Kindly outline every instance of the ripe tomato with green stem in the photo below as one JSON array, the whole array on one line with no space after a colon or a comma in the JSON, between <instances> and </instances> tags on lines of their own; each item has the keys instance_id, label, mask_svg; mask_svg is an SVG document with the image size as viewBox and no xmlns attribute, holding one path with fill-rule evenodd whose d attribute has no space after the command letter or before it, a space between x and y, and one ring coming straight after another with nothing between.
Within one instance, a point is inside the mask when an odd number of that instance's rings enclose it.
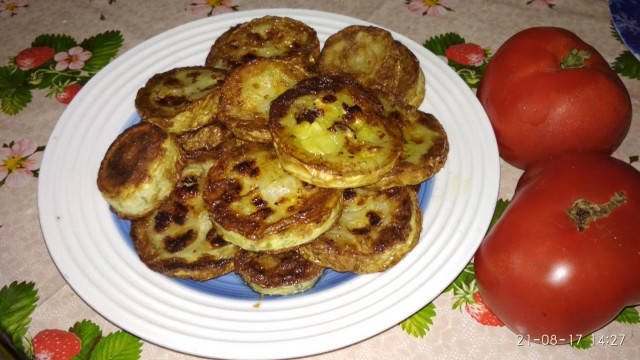
<instances>
[{"instance_id":1,"label":"ripe tomato with green stem","mask_svg":"<svg viewBox=\"0 0 640 360\"><path fill-rule=\"evenodd\" d=\"M553 27L534 27L519 32L506 41L496 52L489 62L478 87L477 95L490 120L496 136L501 157L512 165L522 169L532 162L550 155L570 151L591 151L611 154L622 142L629 130L632 111L630 97L625 85L597 50L569 30Z\"/></svg>"},{"instance_id":2,"label":"ripe tomato with green stem","mask_svg":"<svg viewBox=\"0 0 640 360\"><path fill-rule=\"evenodd\" d=\"M526 335L533 341L553 336L558 343L567 343L594 332L611 321L626 307L640 304L640 238L638 234L640 215L640 172L625 162L603 154L581 152L561 154L533 164L526 169L519 180L511 202L482 242L474 258L475 273L481 295L489 309L515 333Z\"/></svg>"}]
</instances>

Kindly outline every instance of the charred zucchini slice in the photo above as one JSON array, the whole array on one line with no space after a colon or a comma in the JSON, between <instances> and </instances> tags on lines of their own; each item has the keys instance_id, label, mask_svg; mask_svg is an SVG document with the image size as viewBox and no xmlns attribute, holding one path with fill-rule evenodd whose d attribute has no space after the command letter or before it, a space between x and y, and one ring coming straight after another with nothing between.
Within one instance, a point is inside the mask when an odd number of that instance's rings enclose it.
<instances>
[{"instance_id":1,"label":"charred zucchini slice","mask_svg":"<svg viewBox=\"0 0 640 360\"><path fill-rule=\"evenodd\" d=\"M324 233L314 241L298 248L298 252L307 259L321 266L341 272L368 273L384 271L397 263L417 244L422 227L422 214L419 207L416 192L408 187L398 187L379 191L369 191L362 188L344 190L344 209L336 226Z\"/></svg>"},{"instance_id":2,"label":"charred zucchini slice","mask_svg":"<svg viewBox=\"0 0 640 360\"><path fill-rule=\"evenodd\" d=\"M111 206L112 210L122 219L132 219L145 216L159 206L170 194L177 182L184 163L184 155L175 138L153 124L147 123L140 123L128 128L115 139L108 149L102 161L98 172L97 185L103 196Z\"/></svg>"},{"instance_id":3,"label":"charred zucchini slice","mask_svg":"<svg viewBox=\"0 0 640 360\"><path fill-rule=\"evenodd\" d=\"M258 58L267 58L286 59L310 71L314 69L320 52L320 46L316 31L302 22L287 17L265 16L232 27L220 36L213 44L206 58L205 65L210 67L231 70L245 63Z\"/></svg>"},{"instance_id":4,"label":"charred zucchini slice","mask_svg":"<svg viewBox=\"0 0 640 360\"><path fill-rule=\"evenodd\" d=\"M218 158L221 151L223 151L227 144L235 141L233 135L224 124L218 122L214 122L198 129L180 134L176 138L188 159L192 159L204 157L209 157Z\"/></svg>"},{"instance_id":5,"label":"charred zucchini slice","mask_svg":"<svg viewBox=\"0 0 640 360\"><path fill-rule=\"evenodd\" d=\"M352 77L367 87L392 93L397 89L400 77L400 71L399 67L400 55L393 37L388 31L374 26L353 25L345 28L330 36L326 41L321 51L318 63L318 73L325 75Z\"/></svg>"},{"instance_id":6,"label":"charred zucchini slice","mask_svg":"<svg viewBox=\"0 0 640 360\"><path fill-rule=\"evenodd\" d=\"M227 78L222 86L219 106L218 119L228 127L237 138L248 141L271 142L271 136L268 125L270 103L281 94L292 87L300 81L311 76L303 68L289 61L273 59L257 59L235 69Z\"/></svg>"},{"instance_id":7,"label":"charred zucchini slice","mask_svg":"<svg viewBox=\"0 0 640 360\"><path fill-rule=\"evenodd\" d=\"M368 189L381 189L398 186L417 185L430 178L444 166L448 155L448 140L445 130L435 116L424 112L412 106L393 100L389 97L378 94L381 100L387 116L395 122L402 131L403 143L403 150L399 160L392 170L382 176L378 182L367 186Z\"/></svg>"},{"instance_id":8,"label":"charred zucchini slice","mask_svg":"<svg viewBox=\"0 0 640 360\"><path fill-rule=\"evenodd\" d=\"M152 270L173 277L204 281L224 275L232 271L237 248L236 246L223 240L213 227L203 200L201 196L207 172L214 161L189 161L183 170L178 184L167 200L150 215L132 221L130 234L135 248L141 260Z\"/></svg>"},{"instance_id":9,"label":"charred zucchini slice","mask_svg":"<svg viewBox=\"0 0 640 360\"><path fill-rule=\"evenodd\" d=\"M240 250L235 260L235 272L241 276L245 283L258 293L266 295L288 295L303 292L311 289L322 275L325 269L318 265L305 259L294 250L275 254L260 252L253 252L244 250Z\"/></svg>"},{"instance_id":10,"label":"charred zucchini slice","mask_svg":"<svg viewBox=\"0 0 640 360\"><path fill-rule=\"evenodd\" d=\"M229 149L209 171L203 196L214 225L226 240L250 251L265 251L276 252L283 251L311 241L332 226L339 216L342 205L342 195L340 190L320 188L302 181L284 171L280 166L272 144L248 142Z\"/></svg>"},{"instance_id":11,"label":"charred zucchini slice","mask_svg":"<svg viewBox=\"0 0 640 360\"><path fill-rule=\"evenodd\" d=\"M212 122L216 119L221 86L228 73L218 69L213 69L202 66L193 66L177 68L155 75L148 80L144 87L139 90L136 96L135 105L142 121L153 123L168 132L180 134L184 132L194 130Z\"/></svg>"},{"instance_id":12,"label":"charred zucchini slice","mask_svg":"<svg viewBox=\"0 0 640 360\"><path fill-rule=\"evenodd\" d=\"M319 75L344 76L352 78L369 88L395 95L401 101L418 107L425 97L425 78L417 58L405 45L394 39L390 32L379 27L371 26L353 25L345 28L330 36L326 41L321 51L317 66Z\"/></svg>"},{"instance_id":13,"label":"charred zucchini slice","mask_svg":"<svg viewBox=\"0 0 640 360\"><path fill-rule=\"evenodd\" d=\"M393 94L402 102L415 107L419 107L422 103L425 97L426 88L424 71L421 69L419 61L413 52L399 41L395 41L399 54L399 63L400 79L397 88Z\"/></svg>"},{"instance_id":14,"label":"charred zucchini slice","mask_svg":"<svg viewBox=\"0 0 640 360\"><path fill-rule=\"evenodd\" d=\"M284 169L302 180L318 186L332 188L348 188L362 186L377 182L382 175L391 170L399 158L402 147L402 140L400 131L394 127L384 115L380 101L368 90L355 81L347 78L318 76L303 81L274 100L271 105L270 118L270 128L276 150L281 164Z\"/></svg>"}]
</instances>

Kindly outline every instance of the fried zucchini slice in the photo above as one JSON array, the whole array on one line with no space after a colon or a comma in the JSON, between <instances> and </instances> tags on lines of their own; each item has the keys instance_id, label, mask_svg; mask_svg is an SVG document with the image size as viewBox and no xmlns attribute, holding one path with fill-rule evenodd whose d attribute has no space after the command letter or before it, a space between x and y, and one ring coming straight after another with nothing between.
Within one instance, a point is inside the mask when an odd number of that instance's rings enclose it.
<instances>
[{"instance_id":1,"label":"fried zucchini slice","mask_svg":"<svg viewBox=\"0 0 640 360\"><path fill-rule=\"evenodd\" d=\"M289 61L274 59L256 59L237 68L227 77L221 89L221 95L219 105L218 119L228 127L237 138L248 141L271 142L271 136L268 125L270 102L302 80L307 78L311 75L301 67Z\"/></svg>"},{"instance_id":2,"label":"fried zucchini slice","mask_svg":"<svg viewBox=\"0 0 640 360\"><path fill-rule=\"evenodd\" d=\"M183 133L176 137L187 158L197 158L209 154L216 156L222 145L234 139L233 135L224 124L217 121L195 130Z\"/></svg>"},{"instance_id":3,"label":"fried zucchini slice","mask_svg":"<svg viewBox=\"0 0 640 360\"><path fill-rule=\"evenodd\" d=\"M425 77L424 73L421 68L419 61L413 52L403 44L396 40L395 44L399 53L399 61L398 65L400 74L400 77L397 88L393 93L400 101L415 107L419 107L422 103L424 99L426 90Z\"/></svg>"},{"instance_id":4,"label":"fried zucchini slice","mask_svg":"<svg viewBox=\"0 0 640 360\"><path fill-rule=\"evenodd\" d=\"M109 147L102 161L98 172L97 181L98 188L117 216L124 219L132 219L145 216L159 206L169 195L177 183L181 171L184 165L184 154L174 137L168 134L158 127L149 123L139 123L128 128L119 135Z\"/></svg>"},{"instance_id":5,"label":"fried zucchini slice","mask_svg":"<svg viewBox=\"0 0 640 360\"><path fill-rule=\"evenodd\" d=\"M294 250L275 254L240 250L235 259L235 272L242 277L245 283L258 293L266 295L289 295L306 291L312 288L322 275L325 269L318 265L305 259Z\"/></svg>"},{"instance_id":6,"label":"fried zucchini slice","mask_svg":"<svg viewBox=\"0 0 640 360\"><path fill-rule=\"evenodd\" d=\"M237 250L236 246L223 240L213 226L201 195L208 170L214 161L189 161L183 170L178 184L167 200L157 209L149 215L132 221L130 234L134 247L140 258L151 270L173 277L203 281L224 275L232 271Z\"/></svg>"},{"instance_id":7,"label":"fried zucchini slice","mask_svg":"<svg viewBox=\"0 0 640 360\"><path fill-rule=\"evenodd\" d=\"M375 95L354 80L340 77L330 77L318 76L303 81L284 93L272 102L270 113L270 128L280 163L284 169L302 180L321 187L334 188L348 188L362 186L377 182L382 175L391 170L397 161L402 150L402 137L400 131L393 126L384 115L381 104Z\"/></svg>"},{"instance_id":8,"label":"fried zucchini slice","mask_svg":"<svg viewBox=\"0 0 640 360\"><path fill-rule=\"evenodd\" d=\"M336 226L321 235L311 243L301 246L297 250L304 258L321 266L341 272L368 273L384 271L397 263L417 244L422 227L422 214L419 207L416 192L409 187L396 187L380 191L371 191L360 188L344 190L344 206L342 214Z\"/></svg>"},{"instance_id":9,"label":"fried zucchini slice","mask_svg":"<svg viewBox=\"0 0 640 360\"><path fill-rule=\"evenodd\" d=\"M214 225L227 241L235 244L244 249L252 251L283 251L311 241L332 226L339 216L342 205L342 195L340 190L320 188L304 182L285 172L279 164L273 145L265 143L246 142L227 151L209 171L203 196Z\"/></svg>"},{"instance_id":10,"label":"fried zucchini slice","mask_svg":"<svg viewBox=\"0 0 640 360\"><path fill-rule=\"evenodd\" d=\"M341 76L347 76L357 80L366 87L391 93L395 92L399 85L401 70L399 65L400 61L400 54L395 40L389 31L373 26L353 25L345 28L330 36L326 41L321 51L317 67L317 72L324 75Z\"/></svg>"},{"instance_id":11,"label":"fried zucchini slice","mask_svg":"<svg viewBox=\"0 0 640 360\"><path fill-rule=\"evenodd\" d=\"M391 171L384 174L378 182L367 186L368 189L383 189L396 186L417 185L430 178L443 167L447 159L449 147L448 140L445 130L435 116L424 112L412 106L403 103L383 94L378 95L389 118L395 121L402 130L403 140L403 150L398 162Z\"/></svg>"},{"instance_id":12,"label":"fried zucchini slice","mask_svg":"<svg viewBox=\"0 0 640 360\"><path fill-rule=\"evenodd\" d=\"M287 17L269 16L264 16L232 27L220 36L213 44L206 58L205 65L210 67L231 70L254 59L261 58L267 58L286 59L310 71L314 70L320 51L320 44L315 30L302 22Z\"/></svg>"},{"instance_id":13,"label":"fried zucchini slice","mask_svg":"<svg viewBox=\"0 0 640 360\"><path fill-rule=\"evenodd\" d=\"M352 77L367 87L394 95L401 101L417 107L422 103L425 95L425 78L417 57L402 43L394 39L391 33L378 27L372 26L353 25L345 28L330 36L322 48L317 68L319 74Z\"/></svg>"},{"instance_id":14,"label":"fried zucchini slice","mask_svg":"<svg viewBox=\"0 0 640 360\"><path fill-rule=\"evenodd\" d=\"M138 90L135 101L135 106L140 116L143 121L153 123L169 132L179 134L196 129L210 123L216 119L220 90L227 73L219 69L213 69L202 66L190 66L177 68L152 76L142 88Z\"/></svg>"}]
</instances>

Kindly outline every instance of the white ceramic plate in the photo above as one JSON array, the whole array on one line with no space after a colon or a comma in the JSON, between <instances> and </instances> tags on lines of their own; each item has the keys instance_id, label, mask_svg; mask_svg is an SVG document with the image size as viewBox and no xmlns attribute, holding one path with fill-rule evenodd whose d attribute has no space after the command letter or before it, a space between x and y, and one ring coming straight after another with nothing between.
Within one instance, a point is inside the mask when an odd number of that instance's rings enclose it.
<instances>
[{"instance_id":1,"label":"white ceramic plate","mask_svg":"<svg viewBox=\"0 0 640 360\"><path fill-rule=\"evenodd\" d=\"M450 140L450 153L446 165L421 193L424 215L423 230L419 244L396 266L383 273L350 277L311 292L295 296L270 298L261 301L233 295L233 285L218 284L218 290L195 287L148 270L132 249L120 222L115 221L96 186L96 175L105 151L118 134L135 120L134 98L137 91L154 74L179 66L203 64L210 46L219 35L233 25L269 14L293 17L315 28L322 43L330 35L349 25L370 23L339 15L307 10L272 9L236 12L188 23L149 39L116 59L95 76L83 89L62 115L48 142L40 172L38 201L41 225L48 249L62 276L84 301L103 316L120 327L148 341L180 352L207 357L243 359L300 357L337 349L373 336L403 321L438 296L455 278L472 258L490 222L499 188L499 162L495 138L486 115L470 89L445 63L420 45L397 33L392 34L417 54L427 78L426 100L421 109L435 114L444 126Z\"/></svg>"}]
</instances>

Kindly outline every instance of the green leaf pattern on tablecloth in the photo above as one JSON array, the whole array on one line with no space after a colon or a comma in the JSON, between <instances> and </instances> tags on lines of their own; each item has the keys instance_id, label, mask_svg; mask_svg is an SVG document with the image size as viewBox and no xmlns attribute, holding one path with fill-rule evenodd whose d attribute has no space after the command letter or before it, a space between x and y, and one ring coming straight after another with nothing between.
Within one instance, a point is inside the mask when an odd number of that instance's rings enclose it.
<instances>
[{"instance_id":1,"label":"green leaf pattern on tablecloth","mask_svg":"<svg viewBox=\"0 0 640 360\"><path fill-rule=\"evenodd\" d=\"M9 65L0 67L0 102L2 111L9 115L15 115L24 109L31 101L33 97L32 90L38 89L47 90L46 97L55 97L58 101L67 104L77 91L71 94L68 89L72 86L78 87L84 85L116 56L123 42L123 38L119 31L108 31L78 42L72 36L56 34L44 34L39 36L27 47L17 55L10 58ZM30 64L37 64L33 68Z\"/></svg>"},{"instance_id":2,"label":"green leaf pattern on tablecloth","mask_svg":"<svg viewBox=\"0 0 640 360\"><path fill-rule=\"evenodd\" d=\"M640 80L640 60L633 55L630 50L625 50L617 56L612 65L613 70L617 73L623 76L628 77L632 79ZM624 45L624 42L614 25L611 21L610 26L611 32L614 38L620 43Z\"/></svg>"},{"instance_id":3,"label":"green leaf pattern on tablecloth","mask_svg":"<svg viewBox=\"0 0 640 360\"><path fill-rule=\"evenodd\" d=\"M436 307L434 303L429 303L422 309L409 318L402 322L401 325L402 330L415 337L421 338L425 336L427 332L433 324L433 319L436 315Z\"/></svg>"},{"instance_id":4,"label":"green leaf pattern on tablecloth","mask_svg":"<svg viewBox=\"0 0 640 360\"><path fill-rule=\"evenodd\" d=\"M19 359L34 359L31 333L27 333L31 320L31 315L36 308L39 299L38 292L33 282L14 282L0 289L0 345L3 349L7 349ZM124 331L117 331L104 336L99 326L88 320L77 321L68 331L77 336L81 343L80 352L71 360L136 360L140 358L142 347L140 339ZM7 338L10 343L5 343Z\"/></svg>"},{"instance_id":5,"label":"green leaf pattern on tablecloth","mask_svg":"<svg viewBox=\"0 0 640 360\"><path fill-rule=\"evenodd\" d=\"M615 321L622 323L629 324L640 324L640 315L637 309L632 307L627 307L616 317Z\"/></svg>"},{"instance_id":6,"label":"green leaf pattern on tablecloth","mask_svg":"<svg viewBox=\"0 0 640 360\"><path fill-rule=\"evenodd\" d=\"M476 65L466 64L458 62L451 58L447 57L447 50L459 45L466 44L465 38L456 33L446 33L431 37L424 42L423 46L435 54L446 59L449 66L472 88L476 89L489 61L491 56L491 52L489 48L482 48L478 45L483 53L482 62Z\"/></svg>"},{"instance_id":7,"label":"green leaf pattern on tablecloth","mask_svg":"<svg viewBox=\"0 0 640 360\"><path fill-rule=\"evenodd\" d=\"M1 288L0 290L0 330L9 340L12 344L5 344L8 346L12 346L19 352L26 353L28 348L24 345L23 340L27 334L28 328L31 322L31 315L36 308L36 303L39 298L34 284L25 282L14 282Z\"/></svg>"},{"instance_id":8,"label":"green leaf pattern on tablecloth","mask_svg":"<svg viewBox=\"0 0 640 360\"><path fill-rule=\"evenodd\" d=\"M91 37L81 42L80 46L84 49L92 53L92 57L86 61L82 70L92 74L94 74L107 65L117 54L119 49L122 45L123 40L122 37L118 31L109 31Z\"/></svg>"}]
</instances>

